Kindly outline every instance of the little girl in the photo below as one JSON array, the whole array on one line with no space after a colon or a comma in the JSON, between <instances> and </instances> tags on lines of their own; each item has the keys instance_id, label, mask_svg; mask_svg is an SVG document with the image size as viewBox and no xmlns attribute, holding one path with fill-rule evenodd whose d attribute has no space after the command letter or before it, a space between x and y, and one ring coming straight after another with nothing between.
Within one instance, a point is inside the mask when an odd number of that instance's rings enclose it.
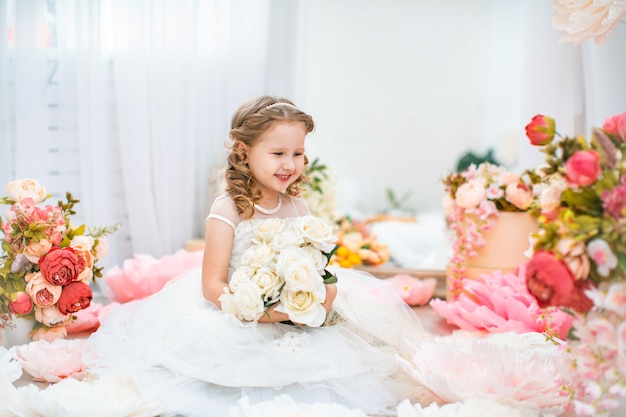
<instances>
[{"instance_id":1,"label":"little girl","mask_svg":"<svg viewBox=\"0 0 626 417\"><path fill-rule=\"evenodd\" d=\"M158 293L147 299L124 304L107 315L99 330L88 338L83 357L92 372L125 371L135 375L144 396L162 403L164 416L225 416L244 396L249 403L269 400L279 395L288 395L297 403L337 403L370 415L394 415L397 403L420 392L417 384L405 375L396 357L406 355L405 345L419 343L423 334L421 322L390 285L369 275L348 269L327 267L337 278L337 284L322 285L321 298L322 326L301 325L286 313L280 302L275 302L256 319L242 320L224 308L225 294L230 294L233 274L241 265L242 255L253 244L257 230L268 218L289 224L310 215L306 202L297 196L306 163L305 136L315 128L312 118L286 99L263 96L243 104L233 116L230 134L232 142L226 173L226 193L215 200L207 217L203 267L174 279Z\"/></svg>"}]
</instances>

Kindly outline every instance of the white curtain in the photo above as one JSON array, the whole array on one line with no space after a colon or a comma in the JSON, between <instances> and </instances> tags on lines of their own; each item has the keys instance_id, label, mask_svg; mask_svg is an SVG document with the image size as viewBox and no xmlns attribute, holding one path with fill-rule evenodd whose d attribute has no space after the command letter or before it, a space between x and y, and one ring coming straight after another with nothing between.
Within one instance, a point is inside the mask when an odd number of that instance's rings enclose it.
<instances>
[{"instance_id":1,"label":"white curtain","mask_svg":"<svg viewBox=\"0 0 626 417\"><path fill-rule=\"evenodd\" d=\"M231 114L242 101L262 93L294 97L296 65L281 65L286 62L297 62L297 25L301 2L274 1L182 0L0 0L0 34L15 28L14 46L0 38L0 127L2 152L0 184L15 178L35 177L60 199L67 189L80 199L77 218L89 225L106 225L121 222L123 228L110 238L111 254L105 262L117 264L136 253L146 253L158 257L183 247L187 239L201 236L209 201L210 175L226 143Z\"/></svg>"}]
</instances>

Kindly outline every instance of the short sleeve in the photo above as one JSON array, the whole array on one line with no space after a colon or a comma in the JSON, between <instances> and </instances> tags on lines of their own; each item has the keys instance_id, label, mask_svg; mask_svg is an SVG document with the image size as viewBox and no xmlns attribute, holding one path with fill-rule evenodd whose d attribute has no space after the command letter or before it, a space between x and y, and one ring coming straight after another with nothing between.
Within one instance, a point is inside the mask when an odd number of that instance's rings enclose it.
<instances>
[{"instance_id":1,"label":"short sleeve","mask_svg":"<svg viewBox=\"0 0 626 417\"><path fill-rule=\"evenodd\" d=\"M298 216L303 216L308 215L310 214L310 210L307 202L305 199L298 197L291 197L291 201L295 211Z\"/></svg>"},{"instance_id":2,"label":"short sleeve","mask_svg":"<svg viewBox=\"0 0 626 417\"><path fill-rule=\"evenodd\" d=\"M227 195L221 195L216 198L213 203L211 207L210 212L206 219L206 221L211 218L219 220L229 225L230 225L234 230L239 222L239 215L237 211L236 206L233 200Z\"/></svg>"}]
</instances>

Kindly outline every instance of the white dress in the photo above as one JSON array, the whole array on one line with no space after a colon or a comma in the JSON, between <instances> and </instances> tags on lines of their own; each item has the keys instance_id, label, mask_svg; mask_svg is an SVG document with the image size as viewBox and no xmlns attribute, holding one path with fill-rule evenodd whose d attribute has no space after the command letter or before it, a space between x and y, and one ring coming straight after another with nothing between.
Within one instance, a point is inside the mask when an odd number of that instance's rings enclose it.
<instances>
[{"instance_id":1,"label":"white dress","mask_svg":"<svg viewBox=\"0 0 626 417\"><path fill-rule=\"evenodd\" d=\"M201 270L195 269L174 279L158 293L146 299L124 304L106 316L100 328L87 340L83 355L84 362L93 372L122 371L131 373L136 379L145 398L162 403L164 416L227 416L229 408L235 406L245 396L250 403L270 400L278 395L287 394L300 403L338 403L350 408L357 408L369 415L393 415L398 402L410 397L418 384L404 373L396 356L410 355L404 348L406 344L415 345L422 341L423 329L418 317L385 281L354 270L328 267L338 278L338 293L330 315L330 325L314 328L278 323L243 322L202 297ZM240 256L249 244L251 234L260 221L269 216L257 213L253 219L239 221L235 226L230 272L238 265ZM290 220L299 215L294 199L283 195L284 204L276 216Z\"/></svg>"}]
</instances>

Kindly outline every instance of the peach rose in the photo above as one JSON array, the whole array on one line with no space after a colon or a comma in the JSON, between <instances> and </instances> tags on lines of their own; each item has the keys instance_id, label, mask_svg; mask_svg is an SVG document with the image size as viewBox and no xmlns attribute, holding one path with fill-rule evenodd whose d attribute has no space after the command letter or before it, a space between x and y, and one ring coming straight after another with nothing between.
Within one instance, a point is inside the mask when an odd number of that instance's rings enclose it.
<instances>
[{"instance_id":1,"label":"peach rose","mask_svg":"<svg viewBox=\"0 0 626 417\"><path fill-rule=\"evenodd\" d=\"M48 239L41 239L39 242L31 241L28 245L24 250L24 254L29 261L33 263L38 263L39 259L44 255L50 251L52 244Z\"/></svg>"},{"instance_id":2,"label":"peach rose","mask_svg":"<svg viewBox=\"0 0 626 417\"><path fill-rule=\"evenodd\" d=\"M56 305L51 305L53 306L43 308L39 307L35 307L35 319L39 322L43 324L48 327L52 327L59 326L65 327L72 319L71 314L65 314L61 313Z\"/></svg>"},{"instance_id":3,"label":"peach rose","mask_svg":"<svg viewBox=\"0 0 626 417\"><path fill-rule=\"evenodd\" d=\"M551 216L561 205L561 198L563 191L568 187L563 183L557 182L550 185L541 191L539 199L539 203L541 208L542 214Z\"/></svg>"},{"instance_id":4,"label":"peach rose","mask_svg":"<svg viewBox=\"0 0 626 417\"><path fill-rule=\"evenodd\" d=\"M8 198L15 202L20 202L27 198L32 198L33 204L37 204L45 200L47 193L44 187L39 184L36 180L30 179L25 179L23 180L15 180L8 183L7 188Z\"/></svg>"},{"instance_id":5,"label":"peach rose","mask_svg":"<svg viewBox=\"0 0 626 417\"><path fill-rule=\"evenodd\" d=\"M473 179L458 187L455 196L456 204L460 207L467 209L472 209L477 207L486 197L486 193L484 184L481 180Z\"/></svg>"},{"instance_id":6,"label":"peach rose","mask_svg":"<svg viewBox=\"0 0 626 417\"><path fill-rule=\"evenodd\" d=\"M520 182L512 183L506 186L505 193L506 197L508 201L509 201L518 208L522 210L525 210L529 208L533 201L533 195L532 191L529 186L525 184Z\"/></svg>"},{"instance_id":7,"label":"peach rose","mask_svg":"<svg viewBox=\"0 0 626 417\"><path fill-rule=\"evenodd\" d=\"M586 251L586 247L584 243L570 238L565 238L558 241L556 248L557 251L563 255L563 259L574 276L575 280L581 280L585 279L589 276L590 268L590 261Z\"/></svg>"},{"instance_id":8,"label":"peach rose","mask_svg":"<svg viewBox=\"0 0 626 417\"><path fill-rule=\"evenodd\" d=\"M49 283L40 272L37 272L26 275L25 280L27 281L26 290L27 291L37 307L45 308L54 305L58 300L62 291L62 287Z\"/></svg>"}]
</instances>

